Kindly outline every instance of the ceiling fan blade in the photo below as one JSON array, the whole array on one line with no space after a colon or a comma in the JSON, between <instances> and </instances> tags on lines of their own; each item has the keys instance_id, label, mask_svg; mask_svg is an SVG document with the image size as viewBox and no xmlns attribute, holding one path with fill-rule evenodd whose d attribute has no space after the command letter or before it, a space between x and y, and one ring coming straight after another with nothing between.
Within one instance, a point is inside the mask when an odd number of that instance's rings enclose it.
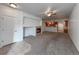
<instances>
[{"instance_id":1,"label":"ceiling fan blade","mask_svg":"<svg viewBox=\"0 0 79 59\"><path fill-rule=\"evenodd\" d=\"M51 8L49 6L46 11L41 13L40 14L50 17L51 16L55 16L58 11L59 10L54 9L56 10L51 10Z\"/></svg>"},{"instance_id":2,"label":"ceiling fan blade","mask_svg":"<svg viewBox=\"0 0 79 59\"><path fill-rule=\"evenodd\" d=\"M57 10L53 10L53 13L57 13L59 11Z\"/></svg>"},{"instance_id":3,"label":"ceiling fan blade","mask_svg":"<svg viewBox=\"0 0 79 59\"><path fill-rule=\"evenodd\" d=\"M46 14L51 11L51 8L49 6L45 12L45 14Z\"/></svg>"}]
</instances>

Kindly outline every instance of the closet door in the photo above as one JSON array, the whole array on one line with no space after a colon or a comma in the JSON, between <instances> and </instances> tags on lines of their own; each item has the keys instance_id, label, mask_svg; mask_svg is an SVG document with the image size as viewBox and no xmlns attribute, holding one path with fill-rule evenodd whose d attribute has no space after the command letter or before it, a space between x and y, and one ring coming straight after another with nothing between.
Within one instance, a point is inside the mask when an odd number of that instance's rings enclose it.
<instances>
[{"instance_id":1,"label":"closet door","mask_svg":"<svg viewBox=\"0 0 79 59\"><path fill-rule=\"evenodd\" d=\"M24 40L23 39L23 32L22 23L22 19L18 18L18 17L4 16L2 17L0 17L0 47L4 46L8 44L20 41Z\"/></svg>"},{"instance_id":2,"label":"closet door","mask_svg":"<svg viewBox=\"0 0 79 59\"><path fill-rule=\"evenodd\" d=\"M6 23L4 30L5 28L5 35L7 36L4 36L8 39L4 39L7 41L4 42L8 44L13 42L14 32L14 18L9 16L8 16L6 17L5 18L5 25Z\"/></svg>"},{"instance_id":3,"label":"closet door","mask_svg":"<svg viewBox=\"0 0 79 59\"><path fill-rule=\"evenodd\" d=\"M2 36L1 41L2 41L1 45L4 46L13 42L14 30L14 21L13 17L5 16L4 17L2 21L2 26L1 24L2 28L1 33L2 31L1 36Z\"/></svg>"}]
</instances>

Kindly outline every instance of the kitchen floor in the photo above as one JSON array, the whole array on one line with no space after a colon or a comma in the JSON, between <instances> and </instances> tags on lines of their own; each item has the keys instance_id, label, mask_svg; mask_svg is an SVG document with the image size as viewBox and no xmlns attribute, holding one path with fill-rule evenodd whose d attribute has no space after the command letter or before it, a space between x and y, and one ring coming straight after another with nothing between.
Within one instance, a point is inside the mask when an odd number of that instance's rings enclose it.
<instances>
[{"instance_id":1,"label":"kitchen floor","mask_svg":"<svg viewBox=\"0 0 79 59\"><path fill-rule=\"evenodd\" d=\"M31 36L27 37L25 37L23 42L16 43L8 45L0 49L0 54L3 55L3 54L6 55L4 54L11 55L9 54L13 55L11 54L16 55L20 55L18 54L23 55L79 55L79 53L72 42L68 35L64 33L60 33L50 32L44 32L43 34L39 35L38 35L35 37Z\"/></svg>"}]
</instances>

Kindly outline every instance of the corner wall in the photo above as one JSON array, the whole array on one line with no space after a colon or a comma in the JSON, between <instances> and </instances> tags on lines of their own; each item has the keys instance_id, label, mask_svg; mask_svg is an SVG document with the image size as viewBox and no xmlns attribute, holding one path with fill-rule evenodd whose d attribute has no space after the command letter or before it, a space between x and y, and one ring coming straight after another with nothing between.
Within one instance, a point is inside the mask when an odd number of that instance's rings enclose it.
<instances>
[{"instance_id":1,"label":"corner wall","mask_svg":"<svg viewBox=\"0 0 79 59\"><path fill-rule=\"evenodd\" d=\"M71 38L77 49L79 52L79 4L76 4L73 10L69 20L69 31L68 31Z\"/></svg>"}]
</instances>

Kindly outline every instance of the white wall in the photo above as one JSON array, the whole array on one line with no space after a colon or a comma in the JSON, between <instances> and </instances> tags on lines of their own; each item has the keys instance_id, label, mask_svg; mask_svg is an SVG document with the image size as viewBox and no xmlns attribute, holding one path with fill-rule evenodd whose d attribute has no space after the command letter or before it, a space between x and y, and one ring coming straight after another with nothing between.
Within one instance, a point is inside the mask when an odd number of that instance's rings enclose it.
<instances>
[{"instance_id":1,"label":"white wall","mask_svg":"<svg viewBox=\"0 0 79 59\"><path fill-rule=\"evenodd\" d=\"M79 52L79 4L76 4L76 5L73 10L71 16L69 20L69 34L73 42L78 50Z\"/></svg>"},{"instance_id":2,"label":"white wall","mask_svg":"<svg viewBox=\"0 0 79 59\"><path fill-rule=\"evenodd\" d=\"M36 36L36 27L41 26L42 26L42 19L38 17L37 17L27 14L24 13L23 21L23 25L24 29L22 30L24 30L23 34L24 32L23 36L26 37L32 35L32 36Z\"/></svg>"},{"instance_id":3,"label":"white wall","mask_svg":"<svg viewBox=\"0 0 79 59\"><path fill-rule=\"evenodd\" d=\"M30 15L24 14L23 21L23 26L26 27L33 27L38 26L42 26L42 19L41 18Z\"/></svg>"}]
</instances>

